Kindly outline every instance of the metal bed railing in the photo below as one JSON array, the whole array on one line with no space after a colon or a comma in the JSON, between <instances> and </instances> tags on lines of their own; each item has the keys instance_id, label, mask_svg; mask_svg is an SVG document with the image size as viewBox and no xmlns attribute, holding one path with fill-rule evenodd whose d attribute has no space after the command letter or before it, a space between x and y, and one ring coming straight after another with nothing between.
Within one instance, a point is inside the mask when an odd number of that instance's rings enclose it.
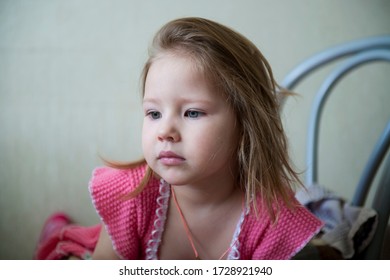
<instances>
[{"instance_id":1,"label":"metal bed railing","mask_svg":"<svg viewBox=\"0 0 390 280\"><path fill-rule=\"evenodd\" d=\"M340 81L344 77L349 73L366 64L377 61L383 61L390 62L390 36L378 36L349 42L323 51L307 59L293 69L286 77L281 84L281 86L292 91L299 83L316 70L332 62L340 59L344 59L342 63L328 75L320 87L312 104L307 137L306 158L306 166L307 168L305 182L308 186L318 182L318 146L321 116L326 102L330 95L332 90ZM390 211L390 157L383 163L390 146L390 120L379 138L363 171L351 202L352 205L360 206L364 205L374 179L380 167L384 166L381 179L376 190L372 206L378 213L378 225L373 240L368 247L359 257L365 259L380 259L385 233L388 223ZM281 100L282 107L284 100Z\"/></svg>"}]
</instances>

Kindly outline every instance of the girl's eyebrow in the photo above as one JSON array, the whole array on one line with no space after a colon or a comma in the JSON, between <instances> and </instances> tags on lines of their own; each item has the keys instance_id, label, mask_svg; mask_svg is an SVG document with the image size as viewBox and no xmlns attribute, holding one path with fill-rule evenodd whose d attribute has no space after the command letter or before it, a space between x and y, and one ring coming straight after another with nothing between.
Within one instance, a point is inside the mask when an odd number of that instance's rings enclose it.
<instances>
[{"instance_id":1,"label":"girl's eyebrow","mask_svg":"<svg viewBox=\"0 0 390 280\"><path fill-rule=\"evenodd\" d=\"M185 98L181 98L177 100L183 104L190 103L194 103L198 104L209 105L213 104L213 101L205 99L198 99L194 98L194 99ZM148 97L143 99L143 103L158 103L161 101L157 98L152 98Z\"/></svg>"},{"instance_id":2,"label":"girl's eyebrow","mask_svg":"<svg viewBox=\"0 0 390 280\"><path fill-rule=\"evenodd\" d=\"M155 98L143 98L143 101L141 102L146 103L156 103L159 101Z\"/></svg>"}]
</instances>

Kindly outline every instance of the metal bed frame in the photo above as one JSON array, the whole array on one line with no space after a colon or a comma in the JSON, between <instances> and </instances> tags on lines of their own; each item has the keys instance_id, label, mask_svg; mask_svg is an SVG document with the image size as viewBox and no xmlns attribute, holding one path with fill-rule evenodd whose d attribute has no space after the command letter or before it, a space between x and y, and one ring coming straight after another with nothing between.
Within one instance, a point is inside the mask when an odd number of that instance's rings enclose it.
<instances>
[{"instance_id":1,"label":"metal bed frame","mask_svg":"<svg viewBox=\"0 0 390 280\"><path fill-rule=\"evenodd\" d=\"M318 150L319 134L321 115L325 104L332 90L342 78L352 71L363 65L373 62L380 61L390 62L390 35L385 36L371 37L342 44L325 50L310 57L294 68L285 78L281 84L282 87L287 89L292 90L305 78L319 68L339 59L344 59L341 65L332 71L326 78L320 87L316 95L312 105L307 136L306 159L306 164L307 168L305 182L307 186L318 182ZM356 188L351 204L357 206L364 206L367 197L377 172L381 166L384 166L382 174L377 187L371 207L378 212L378 225L373 239L364 252L357 256L357 258L364 259L380 259L382 254L383 245L390 214L390 156L385 159L390 146L390 119L373 149L369 159L366 164ZM281 100L282 107L284 100Z\"/></svg>"}]
</instances>

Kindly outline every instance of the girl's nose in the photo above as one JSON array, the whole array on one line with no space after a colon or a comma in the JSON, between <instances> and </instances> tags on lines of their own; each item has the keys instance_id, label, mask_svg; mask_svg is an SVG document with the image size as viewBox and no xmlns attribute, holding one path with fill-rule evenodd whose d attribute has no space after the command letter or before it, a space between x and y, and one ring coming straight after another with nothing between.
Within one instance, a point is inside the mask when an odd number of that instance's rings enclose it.
<instances>
[{"instance_id":1,"label":"girl's nose","mask_svg":"<svg viewBox=\"0 0 390 280\"><path fill-rule=\"evenodd\" d=\"M180 141L180 134L176 127L175 126L172 121L167 121L163 123L162 123L159 129L158 138L159 142L160 141L177 142Z\"/></svg>"}]
</instances>

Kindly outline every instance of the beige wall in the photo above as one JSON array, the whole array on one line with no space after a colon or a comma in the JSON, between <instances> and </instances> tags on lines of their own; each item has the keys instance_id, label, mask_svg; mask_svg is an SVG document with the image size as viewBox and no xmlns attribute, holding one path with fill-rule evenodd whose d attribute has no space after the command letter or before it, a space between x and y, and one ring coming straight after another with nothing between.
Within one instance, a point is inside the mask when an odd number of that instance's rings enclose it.
<instances>
[{"instance_id":1,"label":"beige wall","mask_svg":"<svg viewBox=\"0 0 390 280\"><path fill-rule=\"evenodd\" d=\"M261 0L220 1L210 0L186 1L156 1L36 0L0 0L0 247L0 259L30 259L44 219L53 211L62 210L70 214L76 222L86 225L97 223L98 219L91 204L87 188L92 169L101 163L97 155L118 159L134 159L141 156L140 139L141 118L138 77L147 53L147 47L155 31L168 20L183 16L202 16L227 24L245 35L257 45L269 60L279 81L298 63L307 57L329 46L364 37L390 33L390 1L382 0L287 0L283 1ZM390 117L389 65L378 63L350 76L331 99L324 115L323 138L320 151L320 182L346 197L351 196L359 175L377 137ZM294 159L299 169L304 170L305 136L310 104L316 87L327 70L318 73L311 82L305 83L297 89L303 97L288 101L283 113Z\"/></svg>"}]
</instances>

